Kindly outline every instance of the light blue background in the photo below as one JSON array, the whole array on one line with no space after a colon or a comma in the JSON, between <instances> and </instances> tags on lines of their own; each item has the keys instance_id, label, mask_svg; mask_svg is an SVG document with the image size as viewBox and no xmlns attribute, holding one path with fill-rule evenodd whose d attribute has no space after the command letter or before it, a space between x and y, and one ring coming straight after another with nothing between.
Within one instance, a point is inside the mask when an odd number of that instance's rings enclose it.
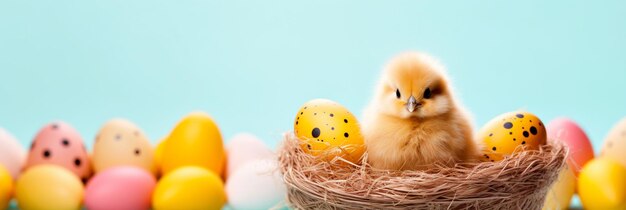
<instances>
[{"instance_id":1,"label":"light blue background","mask_svg":"<svg viewBox=\"0 0 626 210\"><path fill-rule=\"evenodd\" d=\"M127 1L20 1L9 0L0 2L0 125L16 135L25 146L43 124L55 120L63 120L72 124L83 134L89 148L99 127L110 118L123 117L132 120L147 132L154 143L166 134L185 113L203 109L215 117L227 139L240 132L249 132L259 136L272 147L277 146L283 132L291 130L293 117L301 104L313 98L328 98L341 103L358 115L369 100L381 67L391 56L406 50L421 50L435 55L446 65L462 100L474 115L476 124L481 125L497 114L522 108L535 113L547 121L559 116L567 116L579 122L592 138L597 152L610 127L626 114L626 4L621 1L294 1Z\"/></svg>"}]
</instances>

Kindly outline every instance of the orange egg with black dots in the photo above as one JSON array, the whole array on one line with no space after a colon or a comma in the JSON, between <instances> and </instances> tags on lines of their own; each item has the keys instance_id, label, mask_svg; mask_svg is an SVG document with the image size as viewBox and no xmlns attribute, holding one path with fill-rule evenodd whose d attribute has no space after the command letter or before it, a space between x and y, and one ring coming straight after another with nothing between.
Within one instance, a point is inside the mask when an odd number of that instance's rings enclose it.
<instances>
[{"instance_id":1,"label":"orange egg with black dots","mask_svg":"<svg viewBox=\"0 0 626 210\"><path fill-rule=\"evenodd\" d=\"M337 156L345 159L354 163L358 163L362 156L365 149L364 142L357 119L350 111L338 103L327 99L314 99L304 104L299 110L294 121L294 130L295 134L301 142L301 146L304 151L310 154L318 156L324 156L325 159L330 160Z\"/></svg>"},{"instance_id":2,"label":"orange egg with black dots","mask_svg":"<svg viewBox=\"0 0 626 210\"><path fill-rule=\"evenodd\" d=\"M477 138L483 142L483 157L485 161L498 161L504 159L504 157L519 151L528 150L539 150L540 146L546 144L547 134L544 124L537 116L531 113L518 111L520 112L513 112L505 113L496 117L487 123L480 131Z\"/></svg>"}]
</instances>

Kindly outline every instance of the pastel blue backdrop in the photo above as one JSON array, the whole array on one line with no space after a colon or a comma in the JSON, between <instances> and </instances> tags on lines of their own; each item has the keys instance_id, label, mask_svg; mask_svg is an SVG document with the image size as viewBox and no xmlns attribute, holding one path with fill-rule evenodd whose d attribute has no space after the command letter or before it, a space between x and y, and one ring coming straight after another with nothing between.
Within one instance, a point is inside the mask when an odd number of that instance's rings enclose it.
<instances>
[{"instance_id":1,"label":"pastel blue backdrop","mask_svg":"<svg viewBox=\"0 0 626 210\"><path fill-rule=\"evenodd\" d=\"M120 1L14 1L0 1L0 125L16 135L26 147L40 127L53 120L66 120L79 130L90 148L96 132L103 123L114 117L127 118L139 125L155 143L167 134L180 117L194 110L203 110L214 116L227 140L238 132L254 133L272 147L278 145L282 133L292 129L292 121L299 106L310 99L327 98L341 103L358 115L369 100L382 65L393 55L408 50L425 51L439 58L447 67L462 100L474 116L476 125L481 125L500 113L520 109L531 111L548 121L558 116L567 116L579 122L589 134L597 152L609 128L626 114L626 23L626 4L622 1L283 1Z\"/></svg>"}]
</instances>

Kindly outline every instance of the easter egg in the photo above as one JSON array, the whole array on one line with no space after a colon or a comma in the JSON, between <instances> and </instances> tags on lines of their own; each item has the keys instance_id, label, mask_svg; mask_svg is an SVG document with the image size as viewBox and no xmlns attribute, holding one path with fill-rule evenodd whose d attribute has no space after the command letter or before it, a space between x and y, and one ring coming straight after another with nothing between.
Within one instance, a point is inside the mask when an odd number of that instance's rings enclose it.
<instances>
[{"instance_id":1,"label":"easter egg","mask_svg":"<svg viewBox=\"0 0 626 210\"><path fill-rule=\"evenodd\" d=\"M221 175L224 168L225 160L224 148L221 134L216 124L210 116L202 112L196 112L188 115L179 122L170 134L164 145L162 157L162 174L166 174L171 171L183 166L197 166L205 168Z\"/></svg>"},{"instance_id":2,"label":"easter egg","mask_svg":"<svg viewBox=\"0 0 626 210\"><path fill-rule=\"evenodd\" d=\"M278 169L278 164L276 159L263 159L259 160L254 160L245 164L230 176L226 184L226 193L228 198L229 206L236 210L272 209L280 204L286 197L286 188L282 179L282 175Z\"/></svg>"},{"instance_id":3,"label":"easter egg","mask_svg":"<svg viewBox=\"0 0 626 210\"><path fill-rule=\"evenodd\" d=\"M9 171L0 164L0 209L7 209L9 203L11 199L13 190L13 180Z\"/></svg>"},{"instance_id":4,"label":"easter egg","mask_svg":"<svg viewBox=\"0 0 626 210\"><path fill-rule=\"evenodd\" d=\"M53 164L61 166L73 173L84 181L88 180L91 174L91 168L90 159L84 146L82 138L78 132L68 124L64 122L54 122L43 127L35 137L29 153L25 168L27 169L34 166L42 164Z\"/></svg>"},{"instance_id":5,"label":"easter egg","mask_svg":"<svg viewBox=\"0 0 626 210\"><path fill-rule=\"evenodd\" d=\"M232 138L229 142L226 147L227 154L227 158L226 177L230 176L235 171L246 163L251 161L274 157L274 155L270 149L259 139L255 135L245 134L239 134Z\"/></svg>"},{"instance_id":6,"label":"easter egg","mask_svg":"<svg viewBox=\"0 0 626 210\"><path fill-rule=\"evenodd\" d=\"M294 130L295 134L301 142L302 149L309 154L326 156L331 159L338 156L355 163L360 160L364 151L364 140L359 125L355 116L344 107L336 102L324 99L316 99L305 103L299 110L294 121Z\"/></svg>"},{"instance_id":7,"label":"easter egg","mask_svg":"<svg viewBox=\"0 0 626 210\"><path fill-rule=\"evenodd\" d=\"M101 128L95 140L92 159L95 172L98 173L112 167L121 166L135 166L143 169L153 174L157 171L154 162L154 151L148 139L139 127L127 120L123 119L114 119L105 123Z\"/></svg>"},{"instance_id":8,"label":"easter egg","mask_svg":"<svg viewBox=\"0 0 626 210\"><path fill-rule=\"evenodd\" d=\"M606 137L600 155L604 157L609 157L621 163L626 168L626 118L624 118L614 126L610 131Z\"/></svg>"},{"instance_id":9,"label":"easter egg","mask_svg":"<svg viewBox=\"0 0 626 210\"><path fill-rule=\"evenodd\" d=\"M616 161L609 158L601 157L589 161L581 170L578 177L578 193L582 202L584 209L601 209L605 210L618 209L622 210L626 208L626 168Z\"/></svg>"},{"instance_id":10,"label":"easter egg","mask_svg":"<svg viewBox=\"0 0 626 210\"><path fill-rule=\"evenodd\" d=\"M71 172L63 167L57 165L45 164L41 164L30 168L23 173L19 178L16 185L16 190L15 197L18 203L19 209L57 210L61 209L68 210L77 210L81 209L81 204L83 197L84 189L80 179Z\"/></svg>"},{"instance_id":11,"label":"easter egg","mask_svg":"<svg viewBox=\"0 0 626 210\"><path fill-rule=\"evenodd\" d=\"M522 151L523 149L538 150L540 146L546 144L546 130L541 120L532 113L519 111L520 112L513 112L505 113L494 118L483 127L478 134L478 138L484 143L483 159L487 161L496 161L504 159L504 157L518 151Z\"/></svg>"},{"instance_id":12,"label":"easter egg","mask_svg":"<svg viewBox=\"0 0 626 210\"><path fill-rule=\"evenodd\" d=\"M568 164L577 176L581 168L589 161L594 158L594 154L591 142L585 132L578 125L578 124L571 120L566 118L558 118L551 121L547 126L548 137L549 141L560 141L565 143L569 149Z\"/></svg>"},{"instance_id":13,"label":"easter egg","mask_svg":"<svg viewBox=\"0 0 626 210\"><path fill-rule=\"evenodd\" d=\"M190 166L185 166L177 169L165 175L158 183L154 192L152 200L152 205L155 210L197 209L221 209L226 202L226 196L224 191L224 187L219 176L212 171L202 167Z\"/></svg>"},{"instance_id":14,"label":"easter egg","mask_svg":"<svg viewBox=\"0 0 626 210\"><path fill-rule=\"evenodd\" d=\"M159 175L162 167L162 158L163 150L165 143L166 138L164 139L162 139L157 145L154 152L154 161L157 171Z\"/></svg>"},{"instance_id":15,"label":"easter egg","mask_svg":"<svg viewBox=\"0 0 626 210\"><path fill-rule=\"evenodd\" d=\"M576 178L573 172L569 167L570 166L565 166L560 172L558 177L556 181L550 187L545 200L543 208L545 210L568 209L571 199L575 193L576 185Z\"/></svg>"},{"instance_id":16,"label":"easter egg","mask_svg":"<svg viewBox=\"0 0 626 210\"><path fill-rule=\"evenodd\" d=\"M156 180L153 175L144 169L133 166L121 166L109 168L95 175L89 182L85 191L85 204L88 210L109 210L113 209L120 210L148 210L151 206L151 197L156 185Z\"/></svg>"},{"instance_id":17,"label":"easter egg","mask_svg":"<svg viewBox=\"0 0 626 210\"><path fill-rule=\"evenodd\" d=\"M18 177L24 163L26 159L26 153L23 148L19 143L14 136L2 128L0 128L0 165L4 166L6 170L8 170L14 179Z\"/></svg>"}]
</instances>

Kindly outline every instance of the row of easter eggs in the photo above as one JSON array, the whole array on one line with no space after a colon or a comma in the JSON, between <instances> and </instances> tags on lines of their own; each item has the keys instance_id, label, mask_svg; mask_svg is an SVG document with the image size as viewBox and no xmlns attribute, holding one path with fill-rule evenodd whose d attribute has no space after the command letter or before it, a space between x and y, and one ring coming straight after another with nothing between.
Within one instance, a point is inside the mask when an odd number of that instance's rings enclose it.
<instances>
[{"instance_id":1,"label":"row of easter eggs","mask_svg":"<svg viewBox=\"0 0 626 210\"><path fill-rule=\"evenodd\" d=\"M151 146L148 139L138 126L127 120L115 119L104 124L96 136L93 153L88 154L79 133L67 123L57 122L44 126L35 137L30 149L27 154L13 136L0 128L0 209L5 209L14 196L20 209L80 209L83 203L87 209L220 209L227 203L234 209L267 209L281 203L285 196L286 192L273 152L259 139L249 134L236 135L224 149L219 128L210 116L201 112L195 112L184 117L155 149Z\"/></svg>"},{"instance_id":2,"label":"row of easter eggs","mask_svg":"<svg viewBox=\"0 0 626 210\"><path fill-rule=\"evenodd\" d=\"M593 149L588 137L580 126L575 122L566 118L560 118L552 121L548 126L550 138L556 141L562 141L568 146L569 150L568 167L561 172L556 183L554 183L548 195L544 209L567 209L568 205L573 194L577 193L579 196L585 209L626 209L626 118L623 119L614 126L606 136L601 152L598 157L594 157Z\"/></svg>"}]
</instances>

